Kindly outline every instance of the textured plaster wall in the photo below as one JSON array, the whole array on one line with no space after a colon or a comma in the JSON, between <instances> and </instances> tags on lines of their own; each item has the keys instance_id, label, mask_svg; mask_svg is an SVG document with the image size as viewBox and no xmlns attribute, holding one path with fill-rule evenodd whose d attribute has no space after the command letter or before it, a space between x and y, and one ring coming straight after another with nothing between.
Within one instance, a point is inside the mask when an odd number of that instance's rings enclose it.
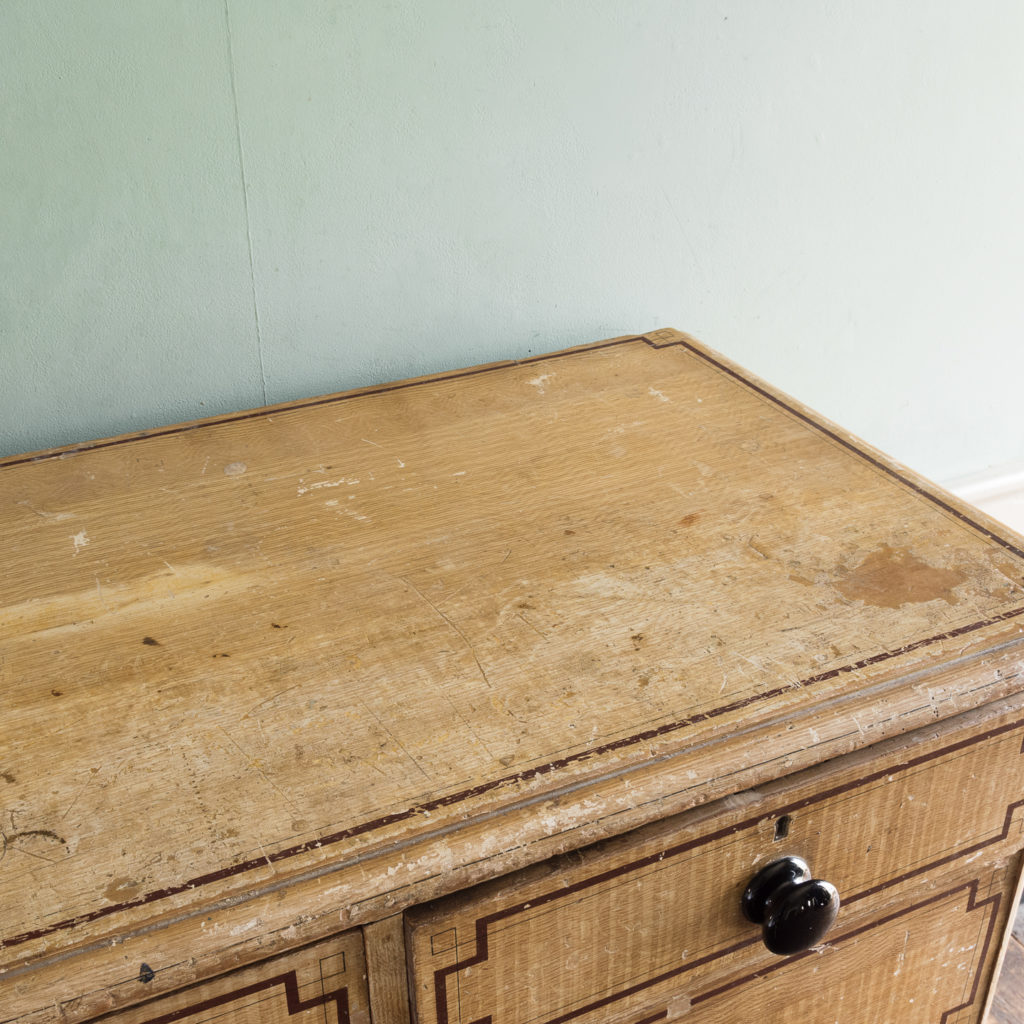
<instances>
[{"instance_id":1,"label":"textured plaster wall","mask_svg":"<svg viewBox=\"0 0 1024 1024\"><path fill-rule=\"evenodd\" d=\"M943 479L1024 458L1024 419L1016 411L1024 364L1024 60L1024 6L1016 0L778 0L578 0L331 2L280 0L3 0L0 20L0 455L667 325L683 327L928 474Z\"/></svg>"}]
</instances>

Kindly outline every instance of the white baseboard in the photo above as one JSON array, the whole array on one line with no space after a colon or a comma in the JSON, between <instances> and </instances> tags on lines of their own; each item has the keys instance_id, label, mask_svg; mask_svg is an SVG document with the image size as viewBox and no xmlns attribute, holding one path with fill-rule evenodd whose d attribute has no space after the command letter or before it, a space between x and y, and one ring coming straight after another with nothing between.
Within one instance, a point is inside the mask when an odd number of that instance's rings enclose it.
<instances>
[{"instance_id":1,"label":"white baseboard","mask_svg":"<svg viewBox=\"0 0 1024 1024\"><path fill-rule=\"evenodd\" d=\"M1019 532L1024 533L1024 462L992 468L982 472L948 481L943 485L949 490Z\"/></svg>"}]
</instances>

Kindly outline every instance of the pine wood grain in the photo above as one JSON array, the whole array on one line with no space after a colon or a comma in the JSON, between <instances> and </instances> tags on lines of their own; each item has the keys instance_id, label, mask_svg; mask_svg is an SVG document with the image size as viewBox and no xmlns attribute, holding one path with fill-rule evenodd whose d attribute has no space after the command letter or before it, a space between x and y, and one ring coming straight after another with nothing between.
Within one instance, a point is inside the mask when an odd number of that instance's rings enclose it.
<instances>
[{"instance_id":1,"label":"pine wood grain","mask_svg":"<svg viewBox=\"0 0 1024 1024\"><path fill-rule=\"evenodd\" d=\"M366 954L371 1012L374 1024L408 1024L410 1017L405 939L403 917L399 914L366 926L363 931Z\"/></svg>"},{"instance_id":2,"label":"pine wood grain","mask_svg":"<svg viewBox=\"0 0 1024 1024\"><path fill-rule=\"evenodd\" d=\"M154 962L153 992L169 990L510 870L1021 691L1024 558L1019 539L676 331L662 331L561 353L0 461L0 527L8 560L0 584L0 982L9 1019L60 1011L68 1021L138 997L137 962Z\"/></svg>"}]
</instances>

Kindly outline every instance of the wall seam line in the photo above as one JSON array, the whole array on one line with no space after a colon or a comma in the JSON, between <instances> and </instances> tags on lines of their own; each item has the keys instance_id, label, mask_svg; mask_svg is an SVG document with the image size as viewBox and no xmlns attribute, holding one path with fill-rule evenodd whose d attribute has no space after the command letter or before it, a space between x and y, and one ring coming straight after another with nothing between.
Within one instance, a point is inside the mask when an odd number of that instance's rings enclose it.
<instances>
[{"instance_id":1,"label":"wall seam line","mask_svg":"<svg viewBox=\"0 0 1024 1024\"><path fill-rule=\"evenodd\" d=\"M226 32L228 67L232 98L237 149L241 181L251 287L253 312L256 337L256 349L264 406L269 403L263 352L262 334L255 276L254 254L248 197L248 190L240 123L228 0L224 0L224 9Z\"/></svg>"}]
</instances>

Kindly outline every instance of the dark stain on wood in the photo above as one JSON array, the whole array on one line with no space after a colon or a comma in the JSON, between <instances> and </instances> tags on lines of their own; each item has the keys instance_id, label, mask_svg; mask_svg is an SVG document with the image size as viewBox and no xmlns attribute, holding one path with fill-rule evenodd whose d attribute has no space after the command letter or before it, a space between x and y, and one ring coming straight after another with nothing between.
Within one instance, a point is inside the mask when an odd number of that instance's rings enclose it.
<instances>
[{"instance_id":1,"label":"dark stain on wood","mask_svg":"<svg viewBox=\"0 0 1024 1024\"><path fill-rule=\"evenodd\" d=\"M143 644L149 646L161 646L160 642L152 637L148 636L145 636L142 641Z\"/></svg>"},{"instance_id":2,"label":"dark stain on wood","mask_svg":"<svg viewBox=\"0 0 1024 1024\"><path fill-rule=\"evenodd\" d=\"M51 830L28 830L6 835L0 831L0 853L6 852L7 848L12 847L17 843L24 840L36 838L48 840L66 846L66 840Z\"/></svg>"},{"instance_id":3,"label":"dark stain on wood","mask_svg":"<svg viewBox=\"0 0 1024 1024\"><path fill-rule=\"evenodd\" d=\"M956 604L954 588L965 581L966 576L960 571L935 567L921 560L908 549L883 545L881 549L872 553L835 585L841 594L851 600L859 600L876 607L895 609L905 604L918 603L941 599L950 604Z\"/></svg>"}]
</instances>

